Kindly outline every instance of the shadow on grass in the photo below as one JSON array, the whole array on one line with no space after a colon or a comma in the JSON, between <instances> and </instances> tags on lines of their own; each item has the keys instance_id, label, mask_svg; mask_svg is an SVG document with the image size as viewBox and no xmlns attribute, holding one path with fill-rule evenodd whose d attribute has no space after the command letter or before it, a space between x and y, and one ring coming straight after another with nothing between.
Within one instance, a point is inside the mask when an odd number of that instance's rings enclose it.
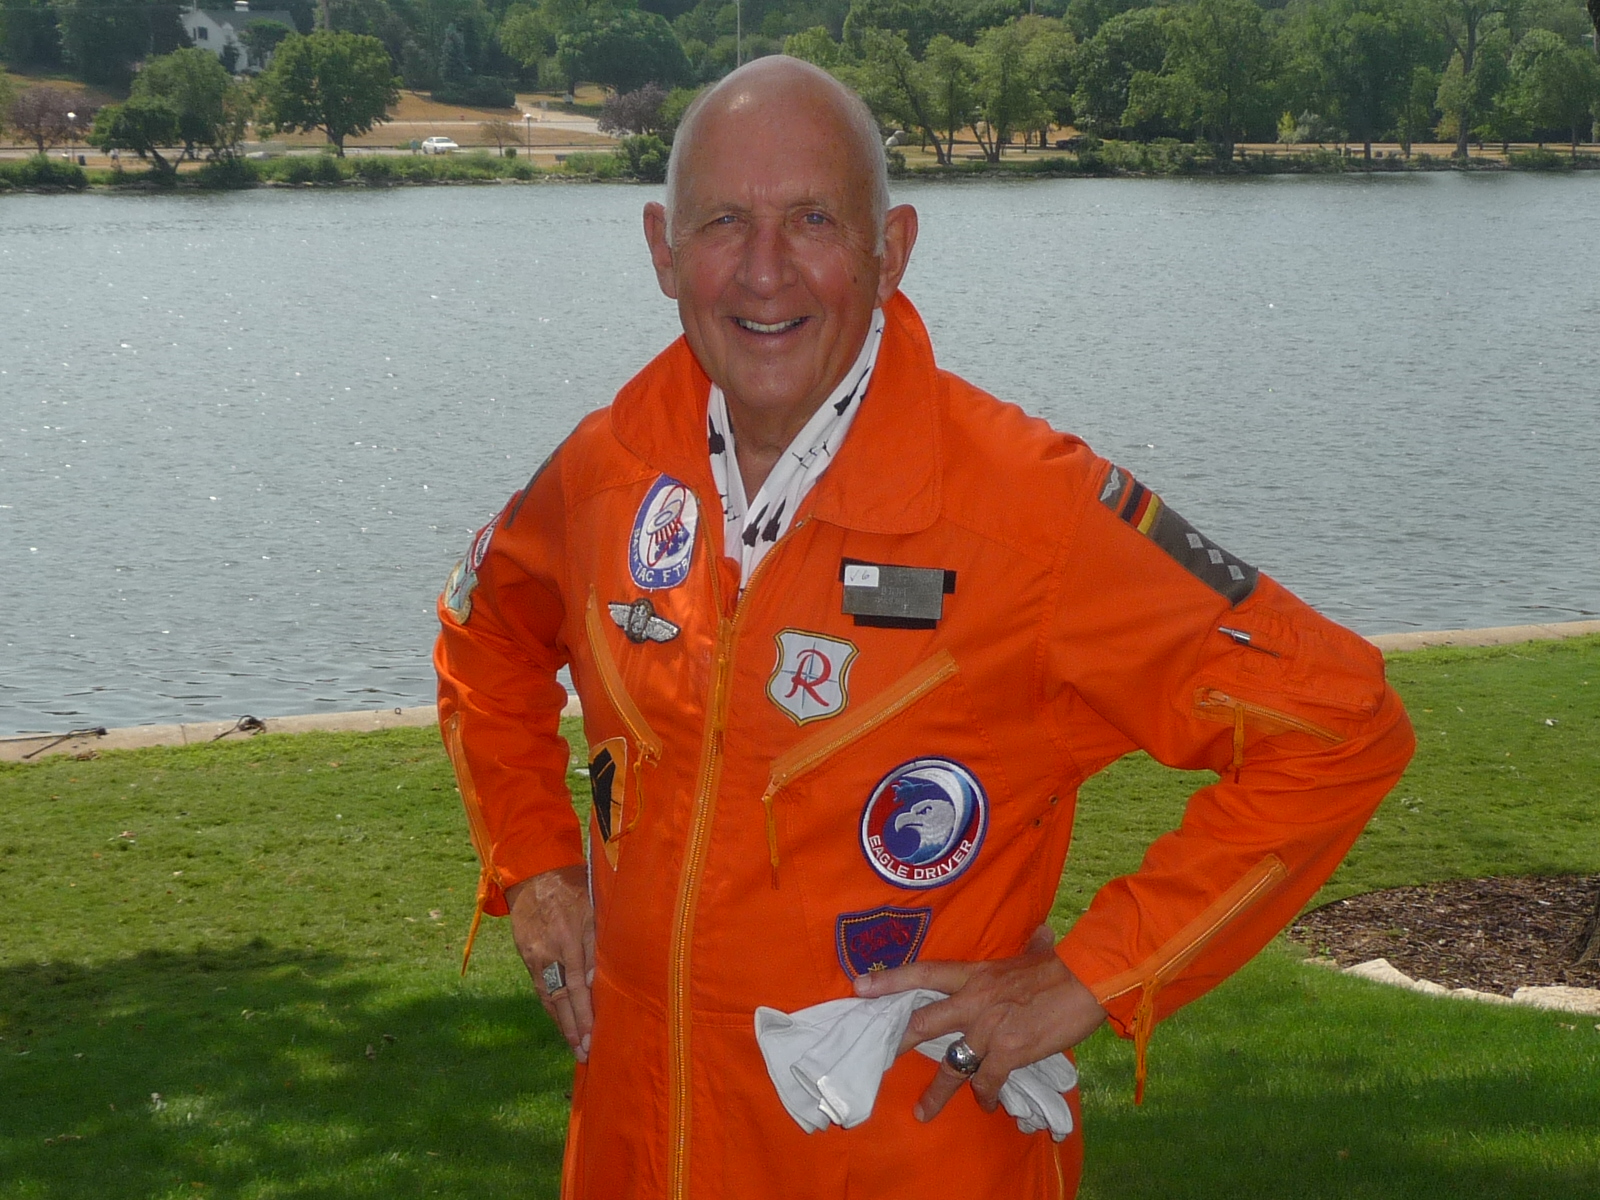
<instances>
[{"instance_id":1,"label":"shadow on grass","mask_svg":"<svg viewBox=\"0 0 1600 1200\"><path fill-rule=\"evenodd\" d=\"M508 975L458 983L442 973L278 948L260 940L238 948L187 953L150 952L95 965L14 965L0 973L0 1196L49 1198L186 1196L299 1197L556 1194L571 1075L570 1057L520 981Z\"/></svg>"},{"instance_id":2,"label":"shadow on grass","mask_svg":"<svg viewBox=\"0 0 1600 1200\"><path fill-rule=\"evenodd\" d=\"M1467 1001L1422 997L1301 966L1271 950L1218 990L1159 1027L1151 1045L1149 1091L1142 1109L1131 1105L1132 1050L1103 1032L1083 1048L1087 1150L1084 1198L1292 1197L1296 1200L1431 1200L1442 1196L1527 1200L1600 1195L1600 1146L1596 1080L1600 1078L1600 1033L1593 1017L1496 1008Z\"/></svg>"}]
</instances>

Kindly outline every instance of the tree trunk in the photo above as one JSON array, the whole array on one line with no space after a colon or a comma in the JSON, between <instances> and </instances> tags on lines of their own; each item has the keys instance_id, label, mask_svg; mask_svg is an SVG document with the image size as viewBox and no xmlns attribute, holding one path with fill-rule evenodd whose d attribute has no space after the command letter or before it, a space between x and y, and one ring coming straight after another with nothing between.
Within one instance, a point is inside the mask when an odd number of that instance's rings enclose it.
<instances>
[{"instance_id":1,"label":"tree trunk","mask_svg":"<svg viewBox=\"0 0 1600 1200\"><path fill-rule=\"evenodd\" d=\"M1596 903L1593 911L1588 919L1584 932L1580 935L1577 954L1573 965L1584 965L1600 963L1600 886L1597 886Z\"/></svg>"},{"instance_id":2,"label":"tree trunk","mask_svg":"<svg viewBox=\"0 0 1600 1200\"><path fill-rule=\"evenodd\" d=\"M1369 167L1372 160L1372 143L1369 139L1364 142L1364 161Z\"/></svg>"}]
</instances>

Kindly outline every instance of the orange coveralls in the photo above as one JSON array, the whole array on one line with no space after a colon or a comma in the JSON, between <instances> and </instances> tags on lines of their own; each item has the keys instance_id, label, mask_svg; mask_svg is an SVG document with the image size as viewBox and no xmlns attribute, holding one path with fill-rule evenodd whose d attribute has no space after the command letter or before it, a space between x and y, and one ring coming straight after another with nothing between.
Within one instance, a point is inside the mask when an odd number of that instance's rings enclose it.
<instances>
[{"instance_id":1,"label":"orange coveralls","mask_svg":"<svg viewBox=\"0 0 1600 1200\"><path fill-rule=\"evenodd\" d=\"M584 862L584 846L564 782L570 755L556 728L565 696L555 672L568 663L582 703L599 802L590 829L598 953L591 1059L577 1069L563 1180L563 1197L1059 1197L1075 1193L1082 1137L1024 1136L1004 1111L985 1115L964 1088L929 1125L911 1113L936 1064L911 1053L892 1066L868 1122L807 1137L780 1105L752 1033L758 1004L790 1010L849 995L854 973L917 959L985 960L1018 954L1050 909L1069 844L1078 785L1135 747L1174 767L1217 771L1134 874L1107 883L1057 951L1141 1048L1155 1022L1235 971L1291 918L1337 864L1409 760L1414 738L1376 650L1202 537L1133 479L1074 439L938 369L916 310L895 296L870 391L840 452L741 594L706 451L708 380L681 338L585 421L475 542L441 598L440 715L483 866L479 903L504 914L503 888L540 872ZM875 599L897 581L916 595L887 617Z\"/></svg>"}]
</instances>

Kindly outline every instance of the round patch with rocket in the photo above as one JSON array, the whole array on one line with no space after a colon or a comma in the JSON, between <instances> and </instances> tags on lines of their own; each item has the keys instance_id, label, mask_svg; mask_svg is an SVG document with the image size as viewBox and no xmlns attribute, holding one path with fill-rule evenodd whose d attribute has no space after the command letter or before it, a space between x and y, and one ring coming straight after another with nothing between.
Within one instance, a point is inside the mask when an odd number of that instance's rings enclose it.
<instances>
[{"instance_id":1,"label":"round patch with rocket","mask_svg":"<svg viewBox=\"0 0 1600 1200\"><path fill-rule=\"evenodd\" d=\"M684 484L663 474L649 490L638 512L629 543L629 572L637 585L649 591L676 587L687 578L694 548L698 519L698 505L693 492Z\"/></svg>"},{"instance_id":2,"label":"round patch with rocket","mask_svg":"<svg viewBox=\"0 0 1600 1200\"><path fill-rule=\"evenodd\" d=\"M876 785L863 811L860 834L863 851L875 872L890 884L911 889L928 889L950 882L970 866L981 846L987 828L988 799L980 782L965 766L948 758L918 758L895 768Z\"/></svg>"}]
</instances>

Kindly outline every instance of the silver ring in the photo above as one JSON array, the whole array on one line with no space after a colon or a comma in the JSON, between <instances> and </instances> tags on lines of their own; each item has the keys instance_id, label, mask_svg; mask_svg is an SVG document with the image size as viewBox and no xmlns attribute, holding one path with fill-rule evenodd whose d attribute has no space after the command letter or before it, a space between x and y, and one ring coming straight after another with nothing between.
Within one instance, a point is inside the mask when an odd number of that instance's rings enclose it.
<instances>
[{"instance_id":1,"label":"silver ring","mask_svg":"<svg viewBox=\"0 0 1600 1200\"><path fill-rule=\"evenodd\" d=\"M971 1076L979 1070L983 1059L969 1045L964 1038L959 1038L950 1045L944 1054L944 1062L954 1071L963 1076Z\"/></svg>"},{"instance_id":2,"label":"silver ring","mask_svg":"<svg viewBox=\"0 0 1600 1200\"><path fill-rule=\"evenodd\" d=\"M541 976L547 995L553 998L559 993L564 992L567 986L567 980L563 965L560 961L553 961L543 968Z\"/></svg>"}]
</instances>

